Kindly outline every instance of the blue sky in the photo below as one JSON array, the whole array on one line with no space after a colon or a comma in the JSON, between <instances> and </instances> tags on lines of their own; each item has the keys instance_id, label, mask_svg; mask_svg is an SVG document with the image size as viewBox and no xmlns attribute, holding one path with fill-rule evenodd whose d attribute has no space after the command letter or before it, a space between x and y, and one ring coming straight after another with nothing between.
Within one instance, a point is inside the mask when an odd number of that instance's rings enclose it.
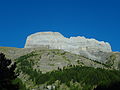
<instances>
[{"instance_id":1,"label":"blue sky","mask_svg":"<svg viewBox=\"0 0 120 90\"><path fill-rule=\"evenodd\" d=\"M120 36L119 38L120 32L120 0L0 0L0 46L18 47L20 48L24 47L25 41L26 41L26 37L31 34L36 32L47 31L54 31L62 33L65 37L76 36L84 36L90 38L94 38L101 41L106 41L110 43L112 47L113 51L120 51Z\"/></svg>"}]
</instances>

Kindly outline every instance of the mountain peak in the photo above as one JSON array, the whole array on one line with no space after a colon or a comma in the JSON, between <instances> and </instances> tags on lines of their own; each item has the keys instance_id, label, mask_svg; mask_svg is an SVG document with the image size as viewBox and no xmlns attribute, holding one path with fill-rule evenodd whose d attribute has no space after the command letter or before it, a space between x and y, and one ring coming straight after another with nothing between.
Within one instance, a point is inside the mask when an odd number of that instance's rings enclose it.
<instances>
[{"instance_id":1,"label":"mountain peak","mask_svg":"<svg viewBox=\"0 0 120 90\"><path fill-rule=\"evenodd\" d=\"M27 42L26 40L25 48L34 48L44 46L50 47L48 48L53 49L61 49L72 53L79 54L83 55L92 59L101 59L101 58L99 55L97 58L96 54L100 52L110 52L112 51L111 48L110 44L106 42L102 41L99 41L95 39L90 39L83 37L80 36L67 38L63 36L63 35L58 32L39 32L34 34L33 34L27 37Z\"/></svg>"}]
</instances>

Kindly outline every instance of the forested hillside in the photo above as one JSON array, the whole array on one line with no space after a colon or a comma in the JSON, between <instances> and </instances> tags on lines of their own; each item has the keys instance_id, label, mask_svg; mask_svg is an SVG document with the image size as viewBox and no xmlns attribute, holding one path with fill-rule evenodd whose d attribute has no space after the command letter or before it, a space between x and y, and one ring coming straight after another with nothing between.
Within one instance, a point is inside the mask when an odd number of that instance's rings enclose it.
<instances>
[{"instance_id":1,"label":"forested hillside","mask_svg":"<svg viewBox=\"0 0 120 90\"><path fill-rule=\"evenodd\" d=\"M39 66L45 63L40 63L42 57L46 55L46 58L43 59L46 60L47 56L49 56L54 54L55 55L64 56L64 58L59 60L62 60L62 62L69 62L72 60L65 58L67 52L62 52L58 50L52 50L48 51L44 50L46 51L33 52L29 54L22 56L17 59L16 58L17 66L17 72L20 73L19 79L20 78L21 78L23 82L24 83L25 83L27 88L31 90L31 89L42 90L52 90L50 89L57 90L92 90L95 88L108 88L112 86L115 83L119 84L120 78L120 71L118 70L112 70L112 68L108 65L96 61L92 61L81 56L80 55L81 59L86 60L84 61L80 60L75 62L77 63L75 64L69 64L65 66L56 68L53 66L55 66L54 60L53 58L47 60L45 65L47 65L44 67L50 67L50 69L47 71L48 68L47 69L38 67L36 66ZM45 70L46 70L46 72L42 71ZM50 63L52 64L48 64L48 62ZM73 56L72 56L73 58L75 57ZM58 60L60 59L58 58L57 58ZM90 64L85 64L88 63ZM47 55L46 54L47 51ZM52 70L51 68L52 67Z\"/></svg>"},{"instance_id":2,"label":"forested hillside","mask_svg":"<svg viewBox=\"0 0 120 90\"><path fill-rule=\"evenodd\" d=\"M5 47L1 48L0 49L1 52L5 52L6 55L7 53L7 58L12 58L12 61L16 62L16 67L15 71L18 76L13 82L15 84L20 83L17 85L21 85L19 87L20 90L65 90L106 90L110 88L114 90L119 90L120 82L120 73L119 69L120 55L119 53L112 53L106 58L107 62L106 63L102 63L94 60L88 59L89 58L83 56L70 53L62 50L54 49L22 49L4 48Z\"/></svg>"}]
</instances>

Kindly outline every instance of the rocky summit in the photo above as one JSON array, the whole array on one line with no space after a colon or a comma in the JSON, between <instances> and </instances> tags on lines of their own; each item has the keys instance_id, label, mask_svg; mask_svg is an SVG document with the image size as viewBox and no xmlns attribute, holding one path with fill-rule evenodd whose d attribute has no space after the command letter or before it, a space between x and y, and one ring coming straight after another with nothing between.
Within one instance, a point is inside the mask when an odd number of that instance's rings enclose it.
<instances>
[{"instance_id":1,"label":"rocky summit","mask_svg":"<svg viewBox=\"0 0 120 90\"><path fill-rule=\"evenodd\" d=\"M119 52L112 52L110 44L106 42L100 41L98 41L94 39L89 39L80 36L67 38L57 32L39 32L28 36L25 46L25 48L4 47L0 47L0 52L4 53L7 56L5 57L12 60L12 63L16 62L16 67L15 72L19 76L15 79L13 83L17 83L18 82L20 90L101 90L102 87L105 90L113 90L112 88L117 87L114 90L120 90L120 89L118 89L120 85L120 54ZM5 64L6 66L5 62L0 64ZM0 89L3 90L1 87L0 85ZM5 60L0 60L3 61Z\"/></svg>"},{"instance_id":2,"label":"rocky summit","mask_svg":"<svg viewBox=\"0 0 120 90\"><path fill-rule=\"evenodd\" d=\"M27 37L27 42L26 40L25 48L31 48L46 47L50 49L62 49L62 50L70 52L75 54L79 54L87 57L91 59L101 61L99 60L104 60L103 58L106 53L112 52L110 44L108 42L100 41L94 39L90 39L83 37L80 36L67 38L63 36L63 35L58 32L39 32L34 34L33 34Z\"/></svg>"}]
</instances>

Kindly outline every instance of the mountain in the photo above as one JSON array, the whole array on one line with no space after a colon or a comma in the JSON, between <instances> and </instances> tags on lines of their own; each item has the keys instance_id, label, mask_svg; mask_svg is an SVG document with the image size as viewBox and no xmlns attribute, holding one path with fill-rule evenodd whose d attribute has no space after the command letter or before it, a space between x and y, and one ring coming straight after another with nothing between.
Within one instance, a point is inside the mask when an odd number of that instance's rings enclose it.
<instances>
[{"instance_id":1,"label":"mountain","mask_svg":"<svg viewBox=\"0 0 120 90\"><path fill-rule=\"evenodd\" d=\"M63 36L63 35L58 32L39 32L28 36L26 41L25 48L32 48L41 47L45 46L50 49L62 49L62 50L70 52L75 54L79 54L87 57L94 60L100 61L104 61L104 56L102 55L105 55L110 52L112 51L111 48L110 44L107 42L102 41L98 41L94 39L90 39L83 37L80 36L67 38Z\"/></svg>"},{"instance_id":2,"label":"mountain","mask_svg":"<svg viewBox=\"0 0 120 90\"><path fill-rule=\"evenodd\" d=\"M21 56L23 56L34 52L39 53L41 53L40 52L44 54L41 57L45 60L43 61L47 62L51 59L56 59L54 60L56 64L57 63L58 63L60 62L58 61L62 62L62 60L67 59L66 62L67 60L66 64L63 64L63 66L70 64L75 64L75 65L80 61L84 63L85 64L87 65L85 66L91 66L95 67L93 62L94 62L107 65L112 68L115 69L120 69L120 53L118 52L111 52L107 54L105 58L106 58L105 62L103 63L104 62L99 62L95 60L90 59L87 57L81 55L75 54L68 52L65 51L60 49L51 49L40 47L42 48L38 47L40 48L22 48L6 47L0 47L0 52L1 52L5 53L6 57L11 59L14 60L20 57ZM34 58L40 57L40 55L39 54ZM57 51L60 54L56 55ZM53 61L50 62L54 63ZM59 63L58 65L58 66L60 65Z\"/></svg>"},{"instance_id":3,"label":"mountain","mask_svg":"<svg viewBox=\"0 0 120 90\"><path fill-rule=\"evenodd\" d=\"M110 82L118 80L119 81L120 79L115 77L120 77L119 75L119 71L113 70L116 69L120 69L119 65L120 61L120 53L116 52L111 52L108 58L107 57L107 62L103 63L93 60L90 59L84 56L79 55L64 51L64 50L57 49L39 48L16 48L6 47L2 47L1 49L0 47L0 52L2 52L6 54L8 58L14 59L12 60L17 63L17 67L16 72L19 73L19 77L25 85L27 89L32 90L32 89L39 90L52 90L46 88L58 87L60 88L58 90L68 90L73 87L76 88L78 87L78 89L72 89L75 90L80 90L80 88L84 88L86 90L94 90L92 89L98 86L103 84L99 82L101 82L105 80L105 85L109 83L106 82ZM60 77L62 77L66 73L66 69L72 72L69 72L67 71L67 73L71 73L68 75L70 78L68 82L71 86L71 87L65 83L64 84L62 79L60 79L58 80L56 76L55 78L52 74L59 76L57 73L62 73ZM90 80L88 84L84 84L77 81L75 82L72 81L72 76L73 77L76 77L77 72L79 72L80 76L82 75L83 80ZM96 79L99 78L98 82L95 82L95 83L91 85L90 82L92 82L92 79ZM47 83L51 81L50 77L51 78L54 78L53 83ZM49 77L49 79L46 80L42 82L41 81ZM80 71L72 71L76 68L76 69ZM108 76L109 76L110 81L107 81ZM81 80L81 82L86 82ZM95 76L93 75L97 75L97 77ZM87 77L83 77L86 76L87 74ZM113 76L110 76L108 75L112 75ZM97 74L100 73L102 74ZM92 78L91 76L92 73ZM101 78L104 77L103 79ZM113 78L114 80L111 79Z\"/></svg>"},{"instance_id":4,"label":"mountain","mask_svg":"<svg viewBox=\"0 0 120 90\"><path fill-rule=\"evenodd\" d=\"M41 33L36 33L29 36L28 37L24 48L4 47L0 47L0 52L3 52L6 56L7 58L12 59L12 61L17 63L16 73L20 74L19 75L18 77L26 87L27 90L102 90L102 89L106 90L110 90L110 88L115 90L119 90L120 80L120 53L118 52L112 52L110 44L109 44L105 42L100 42L94 39L88 39L84 37L75 37L65 38L64 36L57 32L39 32Z\"/></svg>"}]
</instances>

